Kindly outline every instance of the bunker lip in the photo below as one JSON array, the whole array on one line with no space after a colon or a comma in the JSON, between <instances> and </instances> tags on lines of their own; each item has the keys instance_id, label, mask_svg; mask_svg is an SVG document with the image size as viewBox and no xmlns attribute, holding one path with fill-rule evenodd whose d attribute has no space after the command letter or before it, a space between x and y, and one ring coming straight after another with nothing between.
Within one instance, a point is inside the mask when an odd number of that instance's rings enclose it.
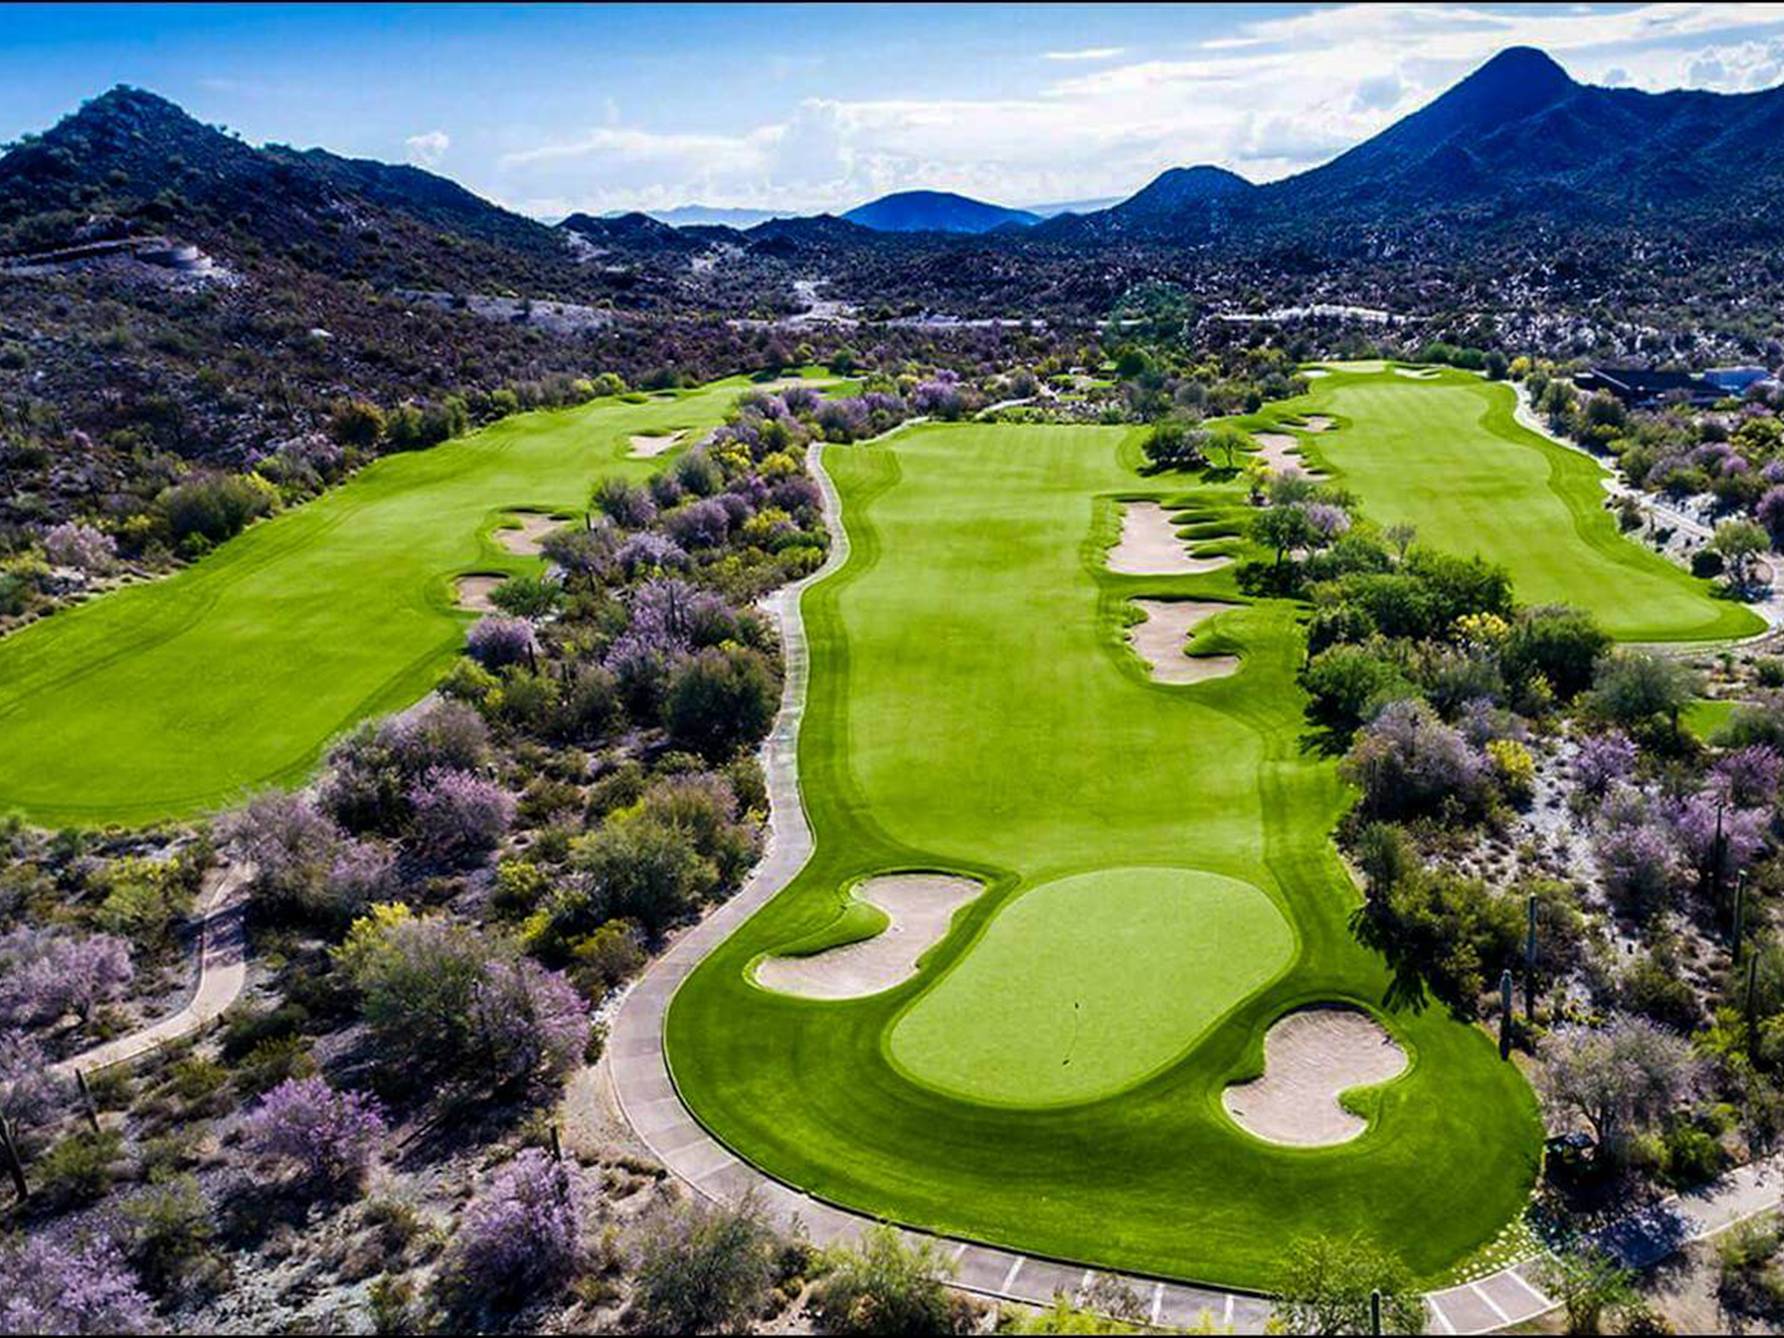
<instances>
[{"instance_id":1,"label":"bunker lip","mask_svg":"<svg viewBox=\"0 0 1784 1338\"><path fill-rule=\"evenodd\" d=\"M538 556L542 551L542 544L545 537L565 524L564 520L546 513L517 511L509 514L520 523L515 527L499 528L492 532L496 542L509 552L518 556Z\"/></svg>"},{"instance_id":2,"label":"bunker lip","mask_svg":"<svg viewBox=\"0 0 1784 1338\"><path fill-rule=\"evenodd\" d=\"M1146 615L1146 620L1127 629L1128 640L1133 649L1149 665L1153 681L1175 685L1193 683L1231 675L1240 667L1240 658L1231 655L1191 656L1184 653L1184 643L1190 632L1208 618L1236 607L1230 604L1211 602L1134 599L1132 603Z\"/></svg>"},{"instance_id":3,"label":"bunker lip","mask_svg":"<svg viewBox=\"0 0 1784 1338\"><path fill-rule=\"evenodd\" d=\"M686 435L685 430L678 430L664 435L632 435L629 439L628 458L653 458L676 446Z\"/></svg>"},{"instance_id":4,"label":"bunker lip","mask_svg":"<svg viewBox=\"0 0 1784 1338\"><path fill-rule=\"evenodd\" d=\"M916 975L919 958L949 933L955 913L983 893L983 885L970 878L934 873L900 873L871 877L857 885L852 895L883 910L890 919L886 928L872 938L833 947L805 956L766 956L757 962L752 973L755 983L769 990L811 999L837 1000L861 998L891 989Z\"/></svg>"},{"instance_id":5,"label":"bunker lip","mask_svg":"<svg viewBox=\"0 0 1784 1338\"><path fill-rule=\"evenodd\" d=\"M459 576L454 579L455 601L458 607L479 612L498 612L490 597L492 592L508 578L502 575L486 573L472 573Z\"/></svg>"},{"instance_id":6,"label":"bunker lip","mask_svg":"<svg viewBox=\"0 0 1784 1338\"><path fill-rule=\"evenodd\" d=\"M1156 502L1139 501L1123 503L1121 538L1108 552L1106 561L1109 571L1129 575L1165 575L1206 573L1228 565L1232 558L1224 556L1202 558L1192 556L1184 542L1177 535L1168 510Z\"/></svg>"},{"instance_id":7,"label":"bunker lip","mask_svg":"<svg viewBox=\"0 0 1784 1338\"><path fill-rule=\"evenodd\" d=\"M1265 1067L1261 1077L1227 1086L1221 1103L1235 1123L1258 1138L1285 1146L1326 1147L1348 1142L1366 1133L1368 1122L1340 1106L1339 1097L1345 1091L1386 1082L1406 1070L1408 1060L1405 1052L1369 1014L1348 1005L1320 1004L1285 1014L1271 1026L1264 1039Z\"/></svg>"}]
</instances>

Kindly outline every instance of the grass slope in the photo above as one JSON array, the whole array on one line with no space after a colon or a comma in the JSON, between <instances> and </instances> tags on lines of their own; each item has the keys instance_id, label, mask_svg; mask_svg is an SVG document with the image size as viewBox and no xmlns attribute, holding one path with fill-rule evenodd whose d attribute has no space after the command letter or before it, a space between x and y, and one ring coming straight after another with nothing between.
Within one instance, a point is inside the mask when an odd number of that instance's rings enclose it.
<instances>
[{"instance_id":1,"label":"grass slope","mask_svg":"<svg viewBox=\"0 0 1784 1338\"><path fill-rule=\"evenodd\" d=\"M1358 1099L1376 1121L1374 1132L1341 1150L1297 1151L1264 1144L1237 1129L1219 1106L1225 1082L1259 1072L1263 1031L1283 1011L1310 1000L1347 999L1379 1010L1388 977L1346 927L1356 897L1327 837L1346 800L1331 765L1302 751L1295 606L1267 601L1222 614L1219 641L1245 655L1238 675L1186 688L1153 686L1119 637L1132 594L1237 597L1229 573L1169 578L1117 577L1102 570L1102 550L1116 537L1115 498L1168 490L1135 475L1138 434L1098 427L934 426L909 429L888 445L827 449L853 547L850 562L803 597L813 654L810 695L800 738L801 782L818 845L803 873L708 959L678 991L667 1020L669 1062L685 1099L708 1128L766 1170L816 1194L870 1213L1042 1254L1235 1285L1269 1286L1284 1242L1306 1232L1365 1233L1430 1278L1494 1234L1525 1200L1541 1134L1529 1088L1482 1034L1430 1010L1383 1014L1414 1062L1403 1077ZM899 1016L997 930L999 914L1025 890L1076 875L1147 865L1202 869L1262 889L1295 933L1287 965L1265 937L1227 946L1263 984L1247 997L1220 999L1189 1056L1104 1099L1029 1108L959 1098L902 1074L887 1050ZM825 1004L762 991L744 978L752 958L828 926L859 876L933 867L983 877L989 885L910 983L864 1000ZM1237 486L1184 495L1208 534L1245 511ZM1195 984L1163 971L1128 982L1151 999ZM949 1027L969 1043L971 1018L959 1015Z\"/></svg>"},{"instance_id":2,"label":"grass slope","mask_svg":"<svg viewBox=\"0 0 1784 1338\"><path fill-rule=\"evenodd\" d=\"M422 695L461 643L468 615L454 606L450 578L466 571L515 572L537 567L537 560L512 556L489 536L511 508L582 509L594 477L606 471L642 476L664 462L628 460L629 437L688 428L692 437L716 425L747 383L742 378L640 403L609 399L580 407L515 416L425 452L386 457L321 498L255 526L202 561L159 582L129 587L29 626L0 642L0 812L15 809L42 823L138 823L223 807L253 788L302 779L327 741L363 717L402 707Z\"/></svg>"},{"instance_id":3,"label":"grass slope","mask_svg":"<svg viewBox=\"0 0 1784 1338\"><path fill-rule=\"evenodd\" d=\"M1332 375L1314 380L1308 396L1273 407L1245 425L1292 428L1296 416L1324 414L1338 420L1335 430L1304 436L1303 445L1361 497L1365 514L1381 525L1412 522L1423 542L1458 555L1479 554L1510 569L1519 599L1526 603L1567 603L1588 610L1619 639L1648 642L1713 640L1751 635L1764 629L1763 620L1739 603L1711 598L1710 585L1622 535L1604 505L1603 468L1586 455L1560 446L1516 423L1513 388L1446 368L1416 380L1389 370L1358 370L1358 365L1333 364Z\"/></svg>"}]
</instances>

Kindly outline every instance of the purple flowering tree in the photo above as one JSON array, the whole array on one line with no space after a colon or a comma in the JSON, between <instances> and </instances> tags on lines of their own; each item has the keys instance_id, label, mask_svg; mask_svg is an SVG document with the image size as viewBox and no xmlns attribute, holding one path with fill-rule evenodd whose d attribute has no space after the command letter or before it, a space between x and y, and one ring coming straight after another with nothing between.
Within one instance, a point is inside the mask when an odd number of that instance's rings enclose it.
<instances>
[{"instance_id":1,"label":"purple flowering tree","mask_svg":"<svg viewBox=\"0 0 1784 1338\"><path fill-rule=\"evenodd\" d=\"M21 1032L0 1032L0 1110L16 1132L28 1131L49 1123L65 1111L72 1096L68 1083L54 1075L40 1044L33 1038Z\"/></svg>"},{"instance_id":2,"label":"purple flowering tree","mask_svg":"<svg viewBox=\"0 0 1784 1338\"><path fill-rule=\"evenodd\" d=\"M116 544L110 536L91 526L77 522L65 522L44 533L42 544L50 562L59 566L72 567L88 573L99 574L111 571L117 564Z\"/></svg>"},{"instance_id":3,"label":"purple flowering tree","mask_svg":"<svg viewBox=\"0 0 1784 1338\"><path fill-rule=\"evenodd\" d=\"M1622 731L1613 731L1589 737L1581 742L1572 764L1572 773L1577 791L1595 800L1603 798L1614 784L1633 774L1639 756L1636 744Z\"/></svg>"},{"instance_id":4,"label":"purple flowering tree","mask_svg":"<svg viewBox=\"0 0 1784 1338\"><path fill-rule=\"evenodd\" d=\"M72 1248L37 1234L0 1242L0 1333L23 1335L86 1334L147 1334L156 1328L150 1302L114 1245L97 1239Z\"/></svg>"},{"instance_id":5,"label":"purple flowering tree","mask_svg":"<svg viewBox=\"0 0 1784 1338\"><path fill-rule=\"evenodd\" d=\"M561 1075L581 1062L590 1036L591 1016L588 1005L564 974L544 968L529 958L491 960L473 996L471 1030L485 1049L487 1068L498 1084Z\"/></svg>"},{"instance_id":6,"label":"purple flowering tree","mask_svg":"<svg viewBox=\"0 0 1784 1338\"><path fill-rule=\"evenodd\" d=\"M259 795L223 823L222 835L232 850L251 870L250 888L257 900L280 911L313 910L320 905L330 870L338 854L340 835L332 821L301 795L270 790Z\"/></svg>"},{"instance_id":7,"label":"purple flowering tree","mask_svg":"<svg viewBox=\"0 0 1784 1338\"><path fill-rule=\"evenodd\" d=\"M410 791L412 838L427 856L446 862L471 862L495 848L507 832L515 814L515 801L501 786L466 771L438 767L419 780Z\"/></svg>"},{"instance_id":8,"label":"purple flowering tree","mask_svg":"<svg viewBox=\"0 0 1784 1338\"><path fill-rule=\"evenodd\" d=\"M1784 486L1771 486L1761 497L1754 514L1770 535L1774 549L1784 546Z\"/></svg>"},{"instance_id":9,"label":"purple flowering tree","mask_svg":"<svg viewBox=\"0 0 1784 1338\"><path fill-rule=\"evenodd\" d=\"M656 571L684 570L691 564L688 555L680 546L662 535L647 532L633 535L620 546L615 555L615 562L628 579L645 572Z\"/></svg>"},{"instance_id":10,"label":"purple flowering tree","mask_svg":"<svg viewBox=\"0 0 1784 1338\"><path fill-rule=\"evenodd\" d=\"M320 1076L288 1079L270 1090L243 1123L243 1144L250 1153L294 1169L303 1183L318 1189L345 1189L362 1179L388 1129L377 1100L362 1093L336 1091Z\"/></svg>"},{"instance_id":11,"label":"purple flowering tree","mask_svg":"<svg viewBox=\"0 0 1784 1338\"><path fill-rule=\"evenodd\" d=\"M96 1006L120 997L134 976L127 942L108 934L79 936L60 931L21 926L0 937L0 1026L17 1027L40 1025L73 1013L86 1022Z\"/></svg>"},{"instance_id":12,"label":"purple flowering tree","mask_svg":"<svg viewBox=\"0 0 1784 1338\"><path fill-rule=\"evenodd\" d=\"M724 504L716 498L705 498L680 507L664 516L663 525L669 537L685 550L719 547L727 540L731 526L731 517Z\"/></svg>"},{"instance_id":13,"label":"purple flowering tree","mask_svg":"<svg viewBox=\"0 0 1784 1338\"><path fill-rule=\"evenodd\" d=\"M1784 757L1771 747L1761 744L1736 749L1718 758L1711 768L1709 782L1712 792L1727 803L1745 807L1768 805L1776 798L1781 777L1784 777Z\"/></svg>"},{"instance_id":14,"label":"purple flowering tree","mask_svg":"<svg viewBox=\"0 0 1784 1338\"><path fill-rule=\"evenodd\" d=\"M1425 703L1413 699L1388 703L1374 721L1365 726L1341 765L1342 774L1362 789L1365 808L1381 817L1435 812L1449 800L1471 805L1482 796L1487 767L1485 759L1457 730L1443 723Z\"/></svg>"},{"instance_id":15,"label":"purple flowering tree","mask_svg":"<svg viewBox=\"0 0 1784 1338\"><path fill-rule=\"evenodd\" d=\"M474 1294L513 1297L562 1280L575 1270L581 1254L584 1193L580 1170L572 1163L555 1160L538 1148L523 1149L465 1211L454 1243L449 1268L451 1275Z\"/></svg>"},{"instance_id":16,"label":"purple flowering tree","mask_svg":"<svg viewBox=\"0 0 1784 1338\"><path fill-rule=\"evenodd\" d=\"M498 668L531 660L537 654L537 642L533 627L526 619L498 615L484 617L471 627L467 634L467 651L475 659L489 668Z\"/></svg>"}]
</instances>

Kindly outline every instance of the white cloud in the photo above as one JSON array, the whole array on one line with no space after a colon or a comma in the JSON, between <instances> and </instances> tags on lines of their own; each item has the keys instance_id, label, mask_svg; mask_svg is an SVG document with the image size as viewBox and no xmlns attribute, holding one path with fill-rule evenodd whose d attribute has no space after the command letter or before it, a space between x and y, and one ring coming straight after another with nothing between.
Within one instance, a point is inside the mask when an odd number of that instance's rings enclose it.
<instances>
[{"instance_id":1,"label":"white cloud","mask_svg":"<svg viewBox=\"0 0 1784 1338\"><path fill-rule=\"evenodd\" d=\"M1070 69L1021 96L875 100L807 99L771 122L720 134L610 123L510 154L501 161L494 193L518 201L563 201L580 208L661 207L690 201L777 209L844 208L885 191L919 186L958 191L1009 204L1127 194L1167 167L1212 161L1263 181L1316 165L1423 104L1495 53L1511 45L1535 45L1554 54L1577 78L1647 89L1689 86L1738 91L1771 86L1784 76L1784 4L1655 3L1618 10L1579 6L1502 10L1463 5L1346 5L1240 24L1231 34L1202 42L1185 56L1133 58L1114 47L1043 53L1046 60L1101 68Z\"/></svg>"},{"instance_id":2,"label":"white cloud","mask_svg":"<svg viewBox=\"0 0 1784 1338\"><path fill-rule=\"evenodd\" d=\"M1043 54L1043 59L1055 62L1092 62L1112 59L1123 54L1126 49L1122 47L1095 47L1071 50L1048 51Z\"/></svg>"},{"instance_id":3,"label":"white cloud","mask_svg":"<svg viewBox=\"0 0 1784 1338\"><path fill-rule=\"evenodd\" d=\"M437 166L451 145L450 136L443 130L436 129L410 136L405 141L409 161L415 165L426 168Z\"/></svg>"}]
</instances>

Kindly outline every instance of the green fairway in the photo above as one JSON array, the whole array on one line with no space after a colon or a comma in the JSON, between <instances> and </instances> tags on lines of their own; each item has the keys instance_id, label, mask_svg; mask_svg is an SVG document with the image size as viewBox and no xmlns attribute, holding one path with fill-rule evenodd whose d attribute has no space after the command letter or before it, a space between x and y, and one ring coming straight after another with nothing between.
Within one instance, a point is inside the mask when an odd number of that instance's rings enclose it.
<instances>
[{"instance_id":1,"label":"green fairway","mask_svg":"<svg viewBox=\"0 0 1784 1338\"><path fill-rule=\"evenodd\" d=\"M454 608L451 577L467 571L515 572L538 567L538 559L515 557L488 536L512 508L581 509L602 471L645 475L663 460L628 460L629 436L711 429L748 383L740 378L691 392L519 415L424 452L386 457L316 501L261 523L198 563L156 583L129 587L27 627L0 642L0 812L19 810L42 823L138 823L223 807L253 788L302 779L328 740L367 715L399 708L421 696L460 644L470 615Z\"/></svg>"},{"instance_id":2,"label":"green fairway","mask_svg":"<svg viewBox=\"0 0 1784 1338\"><path fill-rule=\"evenodd\" d=\"M1090 1099L1130 1086L1187 1050L1211 1024L1289 963L1294 935L1269 897L1248 884L1191 869L1106 869L1036 886L1011 903L992 921L981 942L895 1025L890 1034L891 1057L912 1077L969 1098L1024 1106Z\"/></svg>"},{"instance_id":3,"label":"green fairway","mask_svg":"<svg viewBox=\"0 0 1784 1338\"><path fill-rule=\"evenodd\" d=\"M1588 610L1618 639L1649 642L1714 640L1756 634L1765 624L1749 607L1710 596L1710 585L1619 534L1615 519L1605 508L1602 466L1517 424L1512 386L1451 369L1430 369L1418 379L1391 370L1361 371L1357 365L1332 364L1332 375L1314 380L1308 396L1272 407L1246 424L1291 427L1299 415L1328 415L1337 421L1333 430L1304 436L1303 443L1360 497L1367 517L1384 526L1410 521L1425 544L1462 555L1479 554L1510 569L1518 598L1525 603L1567 603Z\"/></svg>"},{"instance_id":4,"label":"green fairway","mask_svg":"<svg viewBox=\"0 0 1784 1338\"><path fill-rule=\"evenodd\" d=\"M1430 1279L1497 1232L1524 1202L1541 1147L1529 1088L1480 1031L1451 1022L1440 1009L1387 1010L1388 973L1347 928L1357 898L1328 837L1347 800L1331 763L1303 750L1296 605L1240 602L1230 568L1199 576L1121 577L1105 572L1101 554L1117 535L1118 498L1160 495L1182 502L1203 537L1234 529L1247 513L1241 484L1190 488L1137 474L1139 432L1120 428L976 425L914 427L880 445L825 448L852 546L850 561L803 597L813 659L798 762L817 847L806 870L697 969L671 1002L667 1056L683 1097L707 1128L765 1170L822 1197L890 1219L1072 1260L1255 1287L1271 1284L1285 1243L1309 1232L1368 1235ZM1403 1077L1355 1097L1374 1127L1344 1147L1294 1151L1244 1134L1220 1106L1225 1083L1261 1071L1263 1033L1284 1011L1318 1000L1347 1000L1377 1012L1413 1060ZM821 942L860 878L909 868L955 871L987 882L911 981L859 1000L821 1003L754 987L745 974L760 954ZM1237 674L1191 686L1156 686L1121 640L1130 596L1224 598L1217 649L1243 655ZM1071 1000L1091 1004L1069 1066L1085 1073L1061 1080L1061 1034ZM1181 870L1149 885L1117 870Z\"/></svg>"}]
</instances>

